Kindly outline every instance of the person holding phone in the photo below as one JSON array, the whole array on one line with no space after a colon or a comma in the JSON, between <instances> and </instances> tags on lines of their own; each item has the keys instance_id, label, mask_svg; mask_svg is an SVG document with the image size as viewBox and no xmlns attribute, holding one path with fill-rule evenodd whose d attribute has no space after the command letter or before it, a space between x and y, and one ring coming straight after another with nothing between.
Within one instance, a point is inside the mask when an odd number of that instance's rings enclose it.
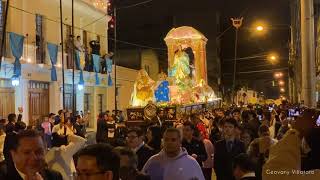
<instances>
[{"instance_id":1,"label":"person holding phone","mask_svg":"<svg viewBox=\"0 0 320 180\"><path fill-rule=\"evenodd\" d=\"M316 126L316 120L319 114L313 109L306 109L301 116L297 117L297 121L293 124L293 128L287 131L283 138L276 144L270 148L269 157L263 167L262 176L263 180L282 180L287 179L290 175L290 179L298 180L302 180L306 179L311 180L316 180L320 179L320 154L318 153L320 150L319 146L320 136L319 130ZM306 143L307 143L310 149L309 156L309 162L301 164L301 151L302 139L306 139ZM275 175L274 172L279 172L283 172Z\"/></svg>"}]
</instances>

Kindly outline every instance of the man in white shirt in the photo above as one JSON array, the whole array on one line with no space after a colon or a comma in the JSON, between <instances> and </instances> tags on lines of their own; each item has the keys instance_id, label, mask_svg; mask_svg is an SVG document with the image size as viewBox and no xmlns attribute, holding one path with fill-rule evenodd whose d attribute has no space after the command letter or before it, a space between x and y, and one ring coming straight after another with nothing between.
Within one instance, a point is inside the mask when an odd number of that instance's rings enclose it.
<instances>
[{"instance_id":1,"label":"man in white shirt","mask_svg":"<svg viewBox=\"0 0 320 180\"><path fill-rule=\"evenodd\" d=\"M73 155L79 150L83 147L86 141L85 139L79 136L73 135L69 135L66 137L60 136L60 137L55 135L53 141L53 145L54 147L50 149L47 153L45 157L49 167L50 168L59 172L62 174L64 180L73 180L76 171L73 159Z\"/></svg>"}]
</instances>

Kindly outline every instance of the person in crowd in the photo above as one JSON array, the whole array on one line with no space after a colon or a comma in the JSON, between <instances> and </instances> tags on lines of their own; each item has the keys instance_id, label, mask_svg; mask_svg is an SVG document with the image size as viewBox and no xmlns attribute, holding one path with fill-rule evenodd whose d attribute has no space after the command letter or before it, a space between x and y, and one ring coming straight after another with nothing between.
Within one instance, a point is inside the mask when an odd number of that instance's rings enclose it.
<instances>
[{"instance_id":1,"label":"person in crowd","mask_svg":"<svg viewBox=\"0 0 320 180\"><path fill-rule=\"evenodd\" d=\"M118 113L117 123L123 123L125 118L124 117L123 111L119 110Z\"/></svg>"},{"instance_id":2,"label":"person in crowd","mask_svg":"<svg viewBox=\"0 0 320 180\"><path fill-rule=\"evenodd\" d=\"M240 139L243 143L244 142L246 150L247 150L250 144L253 139L251 130L249 129L243 129L241 135Z\"/></svg>"},{"instance_id":3,"label":"person in crowd","mask_svg":"<svg viewBox=\"0 0 320 180\"><path fill-rule=\"evenodd\" d=\"M222 139L222 135L219 129L218 124L219 121L213 120L211 127L211 131L209 132L211 132L209 137L210 141L214 144L218 141Z\"/></svg>"},{"instance_id":4,"label":"person in crowd","mask_svg":"<svg viewBox=\"0 0 320 180\"><path fill-rule=\"evenodd\" d=\"M224 108L223 110L223 108L219 108L215 110L215 116L214 120L217 124L218 123L225 118Z\"/></svg>"},{"instance_id":5,"label":"person in crowd","mask_svg":"<svg viewBox=\"0 0 320 180\"><path fill-rule=\"evenodd\" d=\"M263 113L262 116L261 125L265 125L270 126L270 124L272 116L271 112L267 110L266 110L261 113Z\"/></svg>"},{"instance_id":6,"label":"person in crowd","mask_svg":"<svg viewBox=\"0 0 320 180\"><path fill-rule=\"evenodd\" d=\"M229 119L225 119L223 126L223 131L224 139L219 141L215 144L214 159L214 168L217 178L217 180L230 180L234 179L233 175L232 174L232 163L234 159L237 155L241 153L245 153L245 147L244 143L239 140L235 138L235 129L238 125L238 121L232 118L227 118Z\"/></svg>"},{"instance_id":7,"label":"person in crowd","mask_svg":"<svg viewBox=\"0 0 320 180\"><path fill-rule=\"evenodd\" d=\"M113 119L113 120L117 122L117 114L116 110L112 110L112 112L111 116Z\"/></svg>"},{"instance_id":8,"label":"person in crowd","mask_svg":"<svg viewBox=\"0 0 320 180\"><path fill-rule=\"evenodd\" d=\"M58 113L59 114L55 116L54 121L54 125L56 125L61 124L59 123L63 120L61 119L64 119L64 110L59 110Z\"/></svg>"},{"instance_id":9,"label":"person in crowd","mask_svg":"<svg viewBox=\"0 0 320 180\"><path fill-rule=\"evenodd\" d=\"M188 121L183 124L183 134L182 147L184 147L187 151L189 155L196 159L200 166L201 167L202 167L202 163L207 160L208 156L203 142L193 137L196 128L195 127L190 121ZM201 136L203 135L200 132Z\"/></svg>"},{"instance_id":10,"label":"person in crowd","mask_svg":"<svg viewBox=\"0 0 320 180\"><path fill-rule=\"evenodd\" d=\"M77 174L77 179L89 180L119 180L119 176L120 160L119 156L113 151L113 147L107 144L101 143L89 145L82 149L81 149L76 153L75 158Z\"/></svg>"},{"instance_id":11,"label":"person in crowd","mask_svg":"<svg viewBox=\"0 0 320 180\"><path fill-rule=\"evenodd\" d=\"M191 122L192 122L202 135L204 138L209 139L209 137L206 125L200 120L199 115L195 114L192 114L190 117Z\"/></svg>"},{"instance_id":12,"label":"person in crowd","mask_svg":"<svg viewBox=\"0 0 320 180\"><path fill-rule=\"evenodd\" d=\"M277 136L277 138L279 141L290 128L289 127L289 120L287 118L281 119L283 118L280 118L281 124L281 126L278 131Z\"/></svg>"},{"instance_id":13,"label":"person in crowd","mask_svg":"<svg viewBox=\"0 0 320 180\"><path fill-rule=\"evenodd\" d=\"M256 171L256 175L257 179L261 179L262 177L261 173L263 164L264 164L267 159L269 155L269 151L270 147L276 143L277 143L277 140L273 139L270 135L269 127L265 125L261 125L259 128L259 138L254 139L249 146L249 147L247 151L248 154L252 159L257 166Z\"/></svg>"},{"instance_id":14,"label":"person in crowd","mask_svg":"<svg viewBox=\"0 0 320 180\"><path fill-rule=\"evenodd\" d=\"M269 157L263 167L262 180L281 180L288 179L288 175L291 180L302 180L306 179L311 180L316 180L320 179L320 169L319 142L320 138L319 129L316 125L316 121L318 117L318 114L315 114L315 110L311 109L305 109L301 117L298 117L292 129L289 129L280 141L274 145L270 147ZM314 160L313 162L308 162L314 167L307 167L301 166L301 147L303 138L312 138L307 140L309 147L313 152L310 158ZM280 171L285 173L275 175L275 174L269 172L278 172ZM299 173L302 172L303 174Z\"/></svg>"},{"instance_id":15,"label":"person in crowd","mask_svg":"<svg viewBox=\"0 0 320 180\"><path fill-rule=\"evenodd\" d=\"M53 146L47 153L45 157L47 163L49 167L50 168L59 172L62 174L64 180L72 180L75 176L76 171L73 159L73 155L80 149L83 147L86 141L84 138L72 134L68 135L60 135L54 132L53 136L53 140L52 144Z\"/></svg>"},{"instance_id":16,"label":"person in crowd","mask_svg":"<svg viewBox=\"0 0 320 180\"><path fill-rule=\"evenodd\" d=\"M139 172L137 169L138 161L138 159L135 153L130 149L126 147L116 147L115 149L114 147L114 152L116 152L120 159L120 168L119 173L120 171L120 176L121 180L150 180L150 178L149 176Z\"/></svg>"},{"instance_id":17,"label":"person in crowd","mask_svg":"<svg viewBox=\"0 0 320 180\"><path fill-rule=\"evenodd\" d=\"M262 118L263 117L262 112L263 111L258 110L256 114L256 112L252 110L253 111L250 111L249 115L249 119L248 124L246 128L249 128L252 132L253 138L257 138L258 136L258 130L261 124L261 123L258 117L257 118L257 113L259 112L260 116L259 114L258 116Z\"/></svg>"},{"instance_id":18,"label":"person in crowd","mask_svg":"<svg viewBox=\"0 0 320 180\"><path fill-rule=\"evenodd\" d=\"M16 144L15 138L18 133L23 131L26 130L26 126L23 125L25 124L18 124L14 126L14 131L7 133L6 134L4 142L3 153L5 160L6 166L9 167L13 166L13 165L12 157L10 152L15 146L15 142Z\"/></svg>"},{"instance_id":19,"label":"person in crowd","mask_svg":"<svg viewBox=\"0 0 320 180\"><path fill-rule=\"evenodd\" d=\"M5 131L4 126L3 124L0 124L0 162L4 161L5 159L4 154L3 152L5 139L6 135Z\"/></svg>"},{"instance_id":20,"label":"person in crowd","mask_svg":"<svg viewBox=\"0 0 320 180\"><path fill-rule=\"evenodd\" d=\"M51 148L52 134L52 129L51 124L48 117L44 117L44 120L42 124L41 125L42 129L43 127L44 132L44 136L47 147L47 148Z\"/></svg>"},{"instance_id":21,"label":"person in crowd","mask_svg":"<svg viewBox=\"0 0 320 180\"><path fill-rule=\"evenodd\" d=\"M8 123L7 119L3 119L5 118L1 119L0 120L0 125L3 125L4 127L5 129L5 127Z\"/></svg>"},{"instance_id":22,"label":"person in crowd","mask_svg":"<svg viewBox=\"0 0 320 180\"><path fill-rule=\"evenodd\" d=\"M194 133L194 137L202 142L203 142L207 155L208 158L204 161L203 161L202 165L202 169L204 176L206 180L211 180L213 166L214 148L214 147L210 140L208 139L203 138L199 131L195 131Z\"/></svg>"},{"instance_id":23,"label":"person in crowd","mask_svg":"<svg viewBox=\"0 0 320 180\"><path fill-rule=\"evenodd\" d=\"M158 126L150 126L147 130L146 136L147 140L147 142L148 146L149 146L155 150L155 152L159 152L161 149L161 141L162 137L161 132L161 128Z\"/></svg>"},{"instance_id":24,"label":"person in crowd","mask_svg":"<svg viewBox=\"0 0 320 180\"><path fill-rule=\"evenodd\" d=\"M76 121L74 125L73 126L76 132L75 134L78 136L80 136L84 138L85 138L86 131L84 123L80 115L77 115L76 117Z\"/></svg>"},{"instance_id":25,"label":"person in crowd","mask_svg":"<svg viewBox=\"0 0 320 180\"><path fill-rule=\"evenodd\" d=\"M241 134L243 130L243 129L238 122L238 126L235 127L235 138L239 140L241 139Z\"/></svg>"},{"instance_id":26,"label":"person in crowd","mask_svg":"<svg viewBox=\"0 0 320 180\"><path fill-rule=\"evenodd\" d=\"M138 167L137 165L138 170L141 170L149 158L155 153L154 149L153 149L144 142L144 135L143 131L139 128L132 128L127 131L127 146L136 153L136 154L138 158Z\"/></svg>"},{"instance_id":27,"label":"person in crowd","mask_svg":"<svg viewBox=\"0 0 320 180\"><path fill-rule=\"evenodd\" d=\"M256 180L255 172L255 165L248 155L244 153L242 153L235 157L234 161L233 162L233 174L236 179L237 180Z\"/></svg>"},{"instance_id":28,"label":"person in crowd","mask_svg":"<svg viewBox=\"0 0 320 180\"><path fill-rule=\"evenodd\" d=\"M9 123L5 126L6 134L13 132L15 128L16 118L16 114L12 113L8 115L8 121Z\"/></svg>"},{"instance_id":29,"label":"person in crowd","mask_svg":"<svg viewBox=\"0 0 320 180\"><path fill-rule=\"evenodd\" d=\"M116 141L116 122L114 118L110 115L109 114L105 114L105 119L107 127L107 142L112 145L114 146Z\"/></svg>"},{"instance_id":30,"label":"person in crowd","mask_svg":"<svg viewBox=\"0 0 320 180\"><path fill-rule=\"evenodd\" d=\"M61 120L59 124L54 126L52 130L52 134L55 133L57 133L59 135L70 135L74 134L73 130L72 129L74 128L70 128L70 127L69 123L70 125L70 118L66 118L69 119L67 122L62 121Z\"/></svg>"},{"instance_id":31,"label":"person in crowd","mask_svg":"<svg viewBox=\"0 0 320 180\"><path fill-rule=\"evenodd\" d=\"M271 117L269 125L270 136L273 138L275 138L277 134L276 135L277 131L276 133L276 127L278 115L276 111L273 109L271 112Z\"/></svg>"},{"instance_id":32,"label":"person in crowd","mask_svg":"<svg viewBox=\"0 0 320 180\"><path fill-rule=\"evenodd\" d=\"M241 117L241 126L246 126L248 124L249 120L250 116L249 118L250 111L248 110L244 110L243 112L242 110Z\"/></svg>"},{"instance_id":33,"label":"person in crowd","mask_svg":"<svg viewBox=\"0 0 320 180\"><path fill-rule=\"evenodd\" d=\"M107 123L104 117L105 115L104 113L100 113L98 119L97 126L96 139L97 143L107 142L107 135L108 131L107 127Z\"/></svg>"},{"instance_id":34,"label":"person in crowd","mask_svg":"<svg viewBox=\"0 0 320 180\"><path fill-rule=\"evenodd\" d=\"M6 168L2 168L0 173L3 177L0 179L17 180L40 180L44 179L53 180L61 180L63 179L60 173L50 169L46 167L45 156L45 145L41 136L37 131L31 130L24 130L16 134L11 138L12 142L12 146L10 150L10 153L12 157L12 161L13 165L5 164Z\"/></svg>"},{"instance_id":35,"label":"person in crowd","mask_svg":"<svg viewBox=\"0 0 320 180\"><path fill-rule=\"evenodd\" d=\"M163 149L157 154L151 157L147 162L144 167L142 171L150 176L152 180L177 180L191 179L204 180L204 177L200 167L196 160L188 154L186 150L182 146L181 135L179 130L175 128L169 128L164 132L163 139Z\"/></svg>"},{"instance_id":36,"label":"person in crowd","mask_svg":"<svg viewBox=\"0 0 320 180\"><path fill-rule=\"evenodd\" d=\"M126 142L127 128L125 124L117 124L116 126L115 135L116 139L115 137L114 145L115 147L120 146L126 146Z\"/></svg>"},{"instance_id":37,"label":"person in crowd","mask_svg":"<svg viewBox=\"0 0 320 180\"><path fill-rule=\"evenodd\" d=\"M234 109L232 112L232 118L234 118L239 124L241 121L241 113L240 109Z\"/></svg>"}]
</instances>

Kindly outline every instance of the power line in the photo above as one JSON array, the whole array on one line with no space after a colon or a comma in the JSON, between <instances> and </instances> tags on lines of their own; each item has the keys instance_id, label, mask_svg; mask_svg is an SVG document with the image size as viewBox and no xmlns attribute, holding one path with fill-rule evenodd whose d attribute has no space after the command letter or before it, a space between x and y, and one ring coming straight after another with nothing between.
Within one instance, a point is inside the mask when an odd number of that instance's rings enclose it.
<instances>
[{"instance_id":1,"label":"power line","mask_svg":"<svg viewBox=\"0 0 320 180\"><path fill-rule=\"evenodd\" d=\"M279 68L273 69L262 70L252 71L247 71L237 72L237 74L244 74L259 73L270 73L275 71L279 71L286 70L289 68L287 67L283 68ZM225 73L222 75L227 75L229 76L233 74L231 73Z\"/></svg>"},{"instance_id":2,"label":"power line","mask_svg":"<svg viewBox=\"0 0 320 180\"><path fill-rule=\"evenodd\" d=\"M166 49L162 48L152 47L145 45L143 45L135 43L119 40L117 40L117 42L134 46L138 47L151 49L158 50L166 51ZM28 14L35 15L37 15L36 14L25 10L11 5L9 5L10 8L21 11ZM89 31L86 30L82 27L82 28L75 26L74 27L74 28L80 30L84 30L89 33L90 33L101 36L102 37L106 38L106 36L104 35ZM49 21L57 23L61 24L59 23L61 22L44 16L43 18ZM104 16L94 21L96 22L104 17L106 16ZM63 25L67 26L68 24L62 22ZM114 40L113 38L109 38L108 36L108 40Z\"/></svg>"},{"instance_id":3,"label":"power line","mask_svg":"<svg viewBox=\"0 0 320 180\"><path fill-rule=\"evenodd\" d=\"M89 26L104 18L108 15L106 14L104 15L99 18L95 20L90 23L89 23L86 25L80 28L84 28Z\"/></svg>"},{"instance_id":4,"label":"power line","mask_svg":"<svg viewBox=\"0 0 320 180\"><path fill-rule=\"evenodd\" d=\"M138 6L148 3L154 1L152 0L148 0L138 3L126 6L118 8L117 9L117 10L126 9Z\"/></svg>"},{"instance_id":5,"label":"power line","mask_svg":"<svg viewBox=\"0 0 320 180\"><path fill-rule=\"evenodd\" d=\"M137 44L124 41L118 40L117 41L117 42L130 45L137 46L138 47L151 49L158 50L166 51L167 49L162 48L152 47L144 45L141 45ZM112 38L107 38L113 40L115 39Z\"/></svg>"}]
</instances>

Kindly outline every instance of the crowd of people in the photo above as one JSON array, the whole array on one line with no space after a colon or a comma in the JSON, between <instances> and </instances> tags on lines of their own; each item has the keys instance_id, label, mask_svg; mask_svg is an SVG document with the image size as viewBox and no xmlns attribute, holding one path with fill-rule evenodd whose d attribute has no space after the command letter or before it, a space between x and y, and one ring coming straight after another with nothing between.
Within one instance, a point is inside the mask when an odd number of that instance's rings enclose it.
<instances>
[{"instance_id":1,"label":"crowd of people","mask_svg":"<svg viewBox=\"0 0 320 180\"><path fill-rule=\"evenodd\" d=\"M100 113L97 120L96 143L92 144L87 144L86 126L88 122L87 118L80 115L74 116L68 112L60 110L57 115L50 113L39 126L26 126L21 115L10 114L7 119L0 120L0 179L20 180L47 179L63 180L82 179L120 180L143 180L147 179L156 180L209 180L213 179L222 180L240 180L300 178L319 179L320 175L316 169L320 169L319 141L320 135L317 121L320 113L314 110L296 106L290 106L285 102L279 106L274 105L221 108L200 110L191 114L179 114L173 123L155 121L143 127L126 127L123 113L109 112ZM293 108L300 113L291 113Z\"/></svg>"}]
</instances>

